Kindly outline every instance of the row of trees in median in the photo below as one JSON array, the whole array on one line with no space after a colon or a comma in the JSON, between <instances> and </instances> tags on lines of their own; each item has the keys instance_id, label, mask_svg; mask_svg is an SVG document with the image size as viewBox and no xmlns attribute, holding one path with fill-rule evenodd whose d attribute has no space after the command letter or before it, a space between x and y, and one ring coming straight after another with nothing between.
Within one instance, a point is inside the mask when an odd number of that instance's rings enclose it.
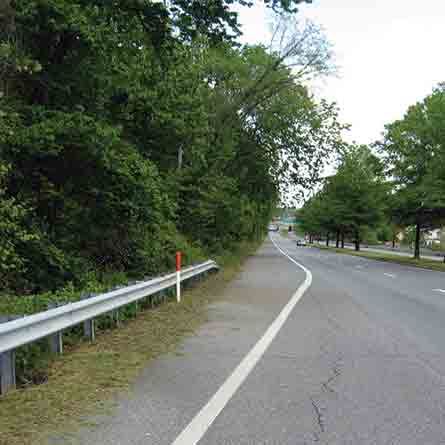
<instances>
[{"instance_id":1,"label":"row of trees in median","mask_svg":"<svg viewBox=\"0 0 445 445\"><path fill-rule=\"evenodd\" d=\"M338 170L334 175L326 178L318 192L307 201L302 209L303 227L310 237L321 236L329 241L329 237L336 237L338 246L345 236L354 241L357 251L366 233L373 230L380 230L394 242L396 235L403 229L411 227L415 230L414 251L415 259L420 257L421 232L442 227L445 223L445 85L441 84L422 101L410 107L402 119L386 125L382 140L377 142L370 147L350 145L340 154Z\"/></svg>"},{"instance_id":2,"label":"row of trees in median","mask_svg":"<svg viewBox=\"0 0 445 445\"><path fill-rule=\"evenodd\" d=\"M323 186L313 197L308 200L301 211L302 229L312 237L326 237L328 245L330 238L335 238L337 247L344 244L345 237L353 238L357 251L366 230L375 228L381 223L384 213L383 205L386 189L382 167L378 158L365 146L348 146L342 154L337 173L325 180Z\"/></svg>"}]
</instances>

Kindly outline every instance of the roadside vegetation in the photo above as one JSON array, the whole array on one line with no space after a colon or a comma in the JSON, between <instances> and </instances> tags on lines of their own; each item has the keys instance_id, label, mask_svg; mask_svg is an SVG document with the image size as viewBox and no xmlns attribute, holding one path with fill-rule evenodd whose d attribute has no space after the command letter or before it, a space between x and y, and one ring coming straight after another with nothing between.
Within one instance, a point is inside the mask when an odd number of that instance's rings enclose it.
<instances>
[{"instance_id":1,"label":"roadside vegetation","mask_svg":"<svg viewBox=\"0 0 445 445\"><path fill-rule=\"evenodd\" d=\"M312 79L327 76L335 71L330 44L316 25L296 22L295 13L300 0L264 0L265 5L277 14L270 46L243 46L238 41L241 31L234 5L248 7L244 1L220 0L209 2L174 0L163 2L127 0L121 2L49 0L5 1L0 3L0 314L24 315L46 310L48 306L76 301L88 293L96 293L174 269L175 251L182 251L185 265L234 251L243 243L261 240L273 211L287 185L310 187L316 184L324 167L343 143L336 105L312 95L308 86ZM45 347L42 343L18 352L18 379L23 385L45 379ZM133 316L130 309L121 311L123 319ZM67 336L67 343L78 341L75 333ZM106 327L110 320L99 319L99 327Z\"/></svg>"},{"instance_id":2,"label":"roadside vegetation","mask_svg":"<svg viewBox=\"0 0 445 445\"><path fill-rule=\"evenodd\" d=\"M117 272L134 279L174 268L174 251L183 250L187 262L229 250L241 241L261 238L283 188L290 182L304 187L313 184L341 141L336 105L314 97L306 86L311 79L333 73L330 46L316 25L301 26L291 16L298 1L265 1L279 14L270 46L241 46L237 39L241 31L235 13L228 8L229 2L221 0L207 7L200 2L102 1L32 0L2 3L0 34L0 289L18 296L55 292L65 286L83 287L93 279L101 283Z\"/></svg>"},{"instance_id":3,"label":"roadside vegetation","mask_svg":"<svg viewBox=\"0 0 445 445\"><path fill-rule=\"evenodd\" d=\"M327 247L333 238L337 248L343 246L345 238L354 243L358 252L363 241L373 244L388 242L394 247L402 234L404 243L414 245L414 258L419 261L422 233L445 227L445 84L440 84L422 101L410 107L402 119L386 125L382 140L369 147L365 146L347 145L339 157L337 173L324 180L316 193L307 200L300 214L303 220L303 229L310 239L325 239Z\"/></svg>"},{"instance_id":4,"label":"roadside vegetation","mask_svg":"<svg viewBox=\"0 0 445 445\"><path fill-rule=\"evenodd\" d=\"M122 321L119 329L99 330L94 343L84 341L69 347L68 353L50 362L42 384L22 388L7 394L0 400L0 445L26 445L45 444L48 438L52 437L51 444L70 443L70 435L76 428L94 426L92 417L96 413L103 414L113 408L114 401L121 391L126 390L149 361L159 355L173 350L176 345L206 320L206 307L209 302L216 301L227 283L233 279L248 256L256 251L259 242L248 243L244 241L233 251L218 257L218 262L222 267L219 273L211 275L196 286L187 289L183 295L183 301L178 305L173 297L167 303L153 307L147 302L144 312L134 313L131 319Z\"/></svg>"}]
</instances>

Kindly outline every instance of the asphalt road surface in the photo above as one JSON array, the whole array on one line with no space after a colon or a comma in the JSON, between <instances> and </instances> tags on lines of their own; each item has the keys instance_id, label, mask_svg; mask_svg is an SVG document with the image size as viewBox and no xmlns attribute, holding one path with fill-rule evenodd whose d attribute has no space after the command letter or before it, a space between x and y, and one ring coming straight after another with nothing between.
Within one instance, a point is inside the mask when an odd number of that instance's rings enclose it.
<instances>
[{"instance_id":1,"label":"asphalt road surface","mask_svg":"<svg viewBox=\"0 0 445 445\"><path fill-rule=\"evenodd\" d=\"M145 445L152 444L199 445L324 444L428 445L445 444L445 274L304 247L296 247L295 241L271 234L276 246L270 240L246 263L241 274L209 308L209 320L195 335L185 340L177 350L150 363L128 393L120 397L113 413L93 419L99 426L80 430L74 442L85 445ZM306 271L294 264L283 252L305 267ZM53 439L55 444L65 443L61 437Z\"/></svg>"}]
</instances>

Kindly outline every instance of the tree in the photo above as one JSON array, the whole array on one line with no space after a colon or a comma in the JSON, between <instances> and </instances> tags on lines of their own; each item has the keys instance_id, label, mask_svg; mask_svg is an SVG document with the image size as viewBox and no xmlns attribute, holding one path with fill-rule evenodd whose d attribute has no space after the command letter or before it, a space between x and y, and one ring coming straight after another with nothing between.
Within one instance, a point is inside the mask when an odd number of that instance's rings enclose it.
<instances>
[{"instance_id":1,"label":"tree","mask_svg":"<svg viewBox=\"0 0 445 445\"><path fill-rule=\"evenodd\" d=\"M445 219L445 196L443 192L445 184L445 89L445 85L439 85L426 99L410 107L402 120L395 121L385 127L384 139L378 145L388 165L387 173L394 181L394 188L397 202L393 209L397 219L407 225L415 225L416 232L414 258L420 258L420 240L422 231L440 227Z\"/></svg>"},{"instance_id":2,"label":"tree","mask_svg":"<svg viewBox=\"0 0 445 445\"><path fill-rule=\"evenodd\" d=\"M233 6L237 4L241 6L252 7L255 2L248 0L171 0L165 2L172 21L173 26L178 29L181 36L186 40L192 40L200 35L208 36L212 44L218 44L224 42L234 42L242 32L238 19L237 13L233 10ZM285 13L293 13L297 12L297 5L303 3L311 3L313 0L263 0L264 4L278 14Z\"/></svg>"},{"instance_id":3,"label":"tree","mask_svg":"<svg viewBox=\"0 0 445 445\"><path fill-rule=\"evenodd\" d=\"M16 243L16 252L28 269L20 268L17 293L54 289L72 280L77 285L88 271L100 275L118 271L133 275L146 275L170 268L176 248L202 256L228 249L238 242L260 237L286 185L314 186L332 152L337 149L341 129L335 105L312 97L306 84L313 76L325 75L330 62L323 35L311 27L299 45L293 45L292 60L264 46L240 46L234 39L237 17L230 9L236 2L231 0L154 2L147 0L127 0L122 2L47 0L8 2L9 8L0 11L0 20L9 26L0 36L0 67L3 83L0 98L0 161L11 167L4 180L2 195L10 207L20 202L25 209L16 223L37 238ZM266 1L274 10L291 12L300 1ZM298 75L286 63L307 68ZM321 58L313 58L318 48Z\"/></svg>"},{"instance_id":4,"label":"tree","mask_svg":"<svg viewBox=\"0 0 445 445\"><path fill-rule=\"evenodd\" d=\"M323 216L325 212L322 207L323 201L321 196L319 192L307 200L304 205L300 212L300 216L302 221L301 226L302 231L309 235L309 242L312 243L315 238L323 233L325 229L323 222Z\"/></svg>"},{"instance_id":5,"label":"tree","mask_svg":"<svg viewBox=\"0 0 445 445\"><path fill-rule=\"evenodd\" d=\"M360 244L364 234L368 230L377 227L383 218L384 202L386 187L384 181L382 167L376 156L372 154L367 146L350 146L343 156L336 174L326 179L322 188L313 199L309 200L304 206L302 215L305 229L311 233L315 230L316 232L337 233L337 246L341 235L350 234L354 241L356 250L360 250Z\"/></svg>"},{"instance_id":6,"label":"tree","mask_svg":"<svg viewBox=\"0 0 445 445\"><path fill-rule=\"evenodd\" d=\"M20 280L27 269L27 263L21 252L24 246L38 239L38 235L32 232L25 222L28 209L24 206L18 203L16 199L6 197L5 184L10 167L2 163L0 165L0 286L4 289L17 288L16 280Z\"/></svg>"}]
</instances>

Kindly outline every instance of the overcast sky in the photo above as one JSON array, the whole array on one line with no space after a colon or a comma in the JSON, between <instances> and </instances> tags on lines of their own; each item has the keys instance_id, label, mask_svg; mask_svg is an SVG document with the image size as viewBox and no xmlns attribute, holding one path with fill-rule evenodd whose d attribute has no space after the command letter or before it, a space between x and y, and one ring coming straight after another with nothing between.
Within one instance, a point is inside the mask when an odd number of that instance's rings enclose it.
<instances>
[{"instance_id":1,"label":"overcast sky","mask_svg":"<svg viewBox=\"0 0 445 445\"><path fill-rule=\"evenodd\" d=\"M379 138L385 124L402 117L408 106L424 98L438 82L445 81L445 0L314 0L313 4L300 7L300 15L311 19L323 27L328 38L334 46L340 78L329 78L322 88L322 95L339 103L342 120L353 125L348 139L363 143L369 143ZM268 42L267 12L261 5L249 9L243 8L240 15L244 33L243 41L253 43Z\"/></svg>"}]
</instances>

